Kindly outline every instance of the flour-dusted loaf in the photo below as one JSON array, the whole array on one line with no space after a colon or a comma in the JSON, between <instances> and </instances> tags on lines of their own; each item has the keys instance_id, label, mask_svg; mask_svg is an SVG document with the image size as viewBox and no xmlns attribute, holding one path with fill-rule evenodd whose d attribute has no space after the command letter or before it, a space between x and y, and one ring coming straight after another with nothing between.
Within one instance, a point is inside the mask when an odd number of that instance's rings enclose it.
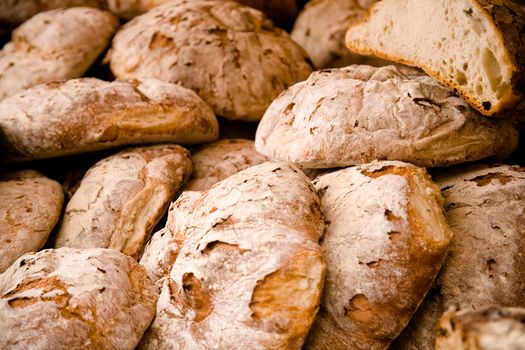
<instances>
[{"instance_id":1,"label":"flour-dusted loaf","mask_svg":"<svg viewBox=\"0 0 525 350\"><path fill-rule=\"evenodd\" d=\"M254 142L250 140L238 139L225 139L201 146L192 154L193 172L189 182L184 186L184 190L201 191L205 191L209 189L216 183L238 172L250 167L266 162L267 158L255 150Z\"/></svg>"},{"instance_id":2,"label":"flour-dusted loaf","mask_svg":"<svg viewBox=\"0 0 525 350\"><path fill-rule=\"evenodd\" d=\"M457 306L466 309L497 305L508 307L521 307L525 306L525 223L525 168L505 165L499 166L475 166L464 169L448 169L446 173L436 178L437 183L441 187L446 206L446 216L454 234L447 257L431 291L407 328L396 342L395 350L433 350L439 317L451 306Z\"/></svg>"},{"instance_id":3,"label":"flour-dusted loaf","mask_svg":"<svg viewBox=\"0 0 525 350\"><path fill-rule=\"evenodd\" d=\"M203 192L193 191L184 191L170 207L167 220L166 226L153 235L146 246L140 261L140 264L144 266L152 280L162 286L162 281L158 282L162 278L168 275L176 259L188 231L192 229L194 208L202 205Z\"/></svg>"},{"instance_id":4,"label":"flour-dusted loaf","mask_svg":"<svg viewBox=\"0 0 525 350\"><path fill-rule=\"evenodd\" d=\"M130 144L170 142L190 144L214 141L218 136L218 123L211 109L192 91L177 85L154 79L128 82L107 82L92 78L82 78L67 81L37 85L0 101L0 130L3 134L0 138L0 155L12 161L47 158L71 154L76 154Z\"/></svg>"},{"instance_id":5,"label":"flour-dusted loaf","mask_svg":"<svg viewBox=\"0 0 525 350\"><path fill-rule=\"evenodd\" d=\"M118 26L118 21L117 17L108 12L93 8L78 7L74 8L54 10L38 14L16 29L13 33L11 42L7 43L0 52L0 100L5 97L18 91L42 83L77 78L83 75L109 43Z\"/></svg>"},{"instance_id":6,"label":"flour-dusted loaf","mask_svg":"<svg viewBox=\"0 0 525 350\"><path fill-rule=\"evenodd\" d=\"M140 349L300 349L317 311L323 283L325 268L324 258L317 242L322 233L324 225L318 196L309 180L296 168L284 163L272 163L268 162L245 170L220 182L199 198L193 209L190 226L184 233L184 242L168 277L164 279L155 319L141 342Z\"/></svg>"},{"instance_id":7,"label":"flour-dusted loaf","mask_svg":"<svg viewBox=\"0 0 525 350\"><path fill-rule=\"evenodd\" d=\"M319 176L313 181L321 199L321 207L325 216L326 227L320 244L327 260L327 274L320 312L309 335L306 348L319 350L352 349L385 349L405 326L430 287L443 262L452 234L443 213L443 201L438 188L424 169L403 162L376 162L369 164L345 169Z\"/></svg>"},{"instance_id":8,"label":"flour-dusted loaf","mask_svg":"<svg viewBox=\"0 0 525 350\"><path fill-rule=\"evenodd\" d=\"M525 349L525 309L521 308L506 308L492 307L474 311L470 310L456 311L453 309L445 313L440 321L439 327L439 331L435 349L440 350L521 350Z\"/></svg>"},{"instance_id":9,"label":"flour-dusted loaf","mask_svg":"<svg viewBox=\"0 0 525 350\"><path fill-rule=\"evenodd\" d=\"M121 28L113 40L110 56L111 68L115 76L123 79L153 77L180 84L195 91L212 107L216 114L231 119L254 121L259 120L270 103L282 90L299 81L306 79L311 72L311 67L303 50L289 36L286 32L276 27L259 11L232 1L220 0L175 0L160 6L134 19Z\"/></svg>"},{"instance_id":10,"label":"flour-dusted loaf","mask_svg":"<svg viewBox=\"0 0 525 350\"><path fill-rule=\"evenodd\" d=\"M51 249L22 256L0 276L0 328L2 332L0 338L0 348L4 350L85 349L134 349L154 316L157 294L153 283L148 277L145 270L134 260L116 251L105 249L82 249L63 248L55 250Z\"/></svg>"},{"instance_id":11,"label":"flour-dusted loaf","mask_svg":"<svg viewBox=\"0 0 525 350\"><path fill-rule=\"evenodd\" d=\"M525 66L525 36L523 29L525 22L525 15L517 4L507 0L382 0L372 7L367 18L350 26L346 38L346 44L352 50L358 53L367 55L371 54L387 59L422 68L429 74L456 91L478 111L489 116L499 113L515 105L522 97L523 74Z\"/></svg>"},{"instance_id":12,"label":"flour-dusted loaf","mask_svg":"<svg viewBox=\"0 0 525 350\"><path fill-rule=\"evenodd\" d=\"M111 248L138 259L155 226L163 215L179 189L189 177L192 166L189 151L177 145L156 145L125 150L98 162L86 174L66 208L63 220L57 234L56 247L93 248Z\"/></svg>"},{"instance_id":13,"label":"flour-dusted loaf","mask_svg":"<svg viewBox=\"0 0 525 350\"><path fill-rule=\"evenodd\" d=\"M365 57L351 52L345 45L345 35L350 24L366 14L367 9L375 0L314 0L308 2L303 10L299 15L295 23L291 34L292 38L304 48L307 52L316 68L343 67L352 64L364 62Z\"/></svg>"},{"instance_id":14,"label":"flour-dusted loaf","mask_svg":"<svg viewBox=\"0 0 525 350\"><path fill-rule=\"evenodd\" d=\"M296 84L278 97L267 110L257 130L256 141L257 150L271 159L290 161L303 168L328 168L367 163L376 160L401 160L425 167L450 165L496 155L502 158L509 155L517 146L518 134L510 121L485 118L469 108L467 104L434 79L414 70L389 66L378 68L367 66L354 65L344 68L314 72L306 81Z\"/></svg>"},{"instance_id":15,"label":"flour-dusted loaf","mask_svg":"<svg viewBox=\"0 0 525 350\"><path fill-rule=\"evenodd\" d=\"M6 173L0 175L0 273L4 272L17 258L26 253L36 251L43 247L50 233L60 218L64 197L61 187L59 183L46 177L40 173L32 170L25 170Z\"/></svg>"}]
</instances>

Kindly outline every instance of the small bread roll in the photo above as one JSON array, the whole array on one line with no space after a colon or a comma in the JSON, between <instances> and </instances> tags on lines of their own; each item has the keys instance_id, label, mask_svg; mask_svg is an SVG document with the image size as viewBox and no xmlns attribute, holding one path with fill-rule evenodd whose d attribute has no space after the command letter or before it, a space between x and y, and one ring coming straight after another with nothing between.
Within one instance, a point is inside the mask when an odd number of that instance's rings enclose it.
<instances>
[{"instance_id":1,"label":"small bread roll","mask_svg":"<svg viewBox=\"0 0 525 350\"><path fill-rule=\"evenodd\" d=\"M216 0L175 0L159 6L127 23L115 36L110 54L111 68L116 77L126 79L152 77L180 84L195 91L211 106L216 114L232 120L258 121L272 100L290 85L307 78L311 71L311 67L302 48L292 40L286 32L276 27L259 11L232 1Z\"/></svg>"},{"instance_id":2,"label":"small bread roll","mask_svg":"<svg viewBox=\"0 0 525 350\"><path fill-rule=\"evenodd\" d=\"M415 70L390 66L378 68L355 65L344 68L314 72L306 81L297 83L273 101L260 123L256 135L256 149L271 159L288 161L304 168L331 168L368 163L374 160L401 160L425 167L444 166L493 156L506 157L517 147L518 133L511 122L506 120L489 120L469 108L467 104L447 88L432 78Z\"/></svg>"},{"instance_id":3,"label":"small bread roll","mask_svg":"<svg viewBox=\"0 0 525 350\"><path fill-rule=\"evenodd\" d=\"M321 199L321 206L325 217L326 227L320 244L327 260L327 275L321 310L308 337L306 349L326 350L347 349L377 350L386 348L404 328L429 289L443 262L452 234L443 214L443 200L438 189L424 169L400 162L375 162L363 166L348 168L319 176L314 182Z\"/></svg>"},{"instance_id":4,"label":"small bread roll","mask_svg":"<svg viewBox=\"0 0 525 350\"><path fill-rule=\"evenodd\" d=\"M56 250L50 249L24 255L0 276L0 328L2 332L0 339L0 348L4 350L49 349L63 350L76 349L134 349L154 316L157 294L154 285L142 267L134 260L116 251L105 249L81 249L61 248Z\"/></svg>"},{"instance_id":5,"label":"small bread roll","mask_svg":"<svg viewBox=\"0 0 525 350\"><path fill-rule=\"evenodd\" d=\"M140 349L300 349L319 306L325 268L324 258L317 243L324 226L317 196L308 178L297 169L285 163L264 163L236 174L218 183L196 202L180 251L168 277L164 279L155 319L141 342Z\"/></svg>"},{"instance_id":6,"label":"small bread roll","mask_svg":"<svg viewBox=\"0 0 525 350\"><path fill-rule=\"evenodd\" d=\"M445 313L441 319L439 325L439 331L435 350L521 350L525 349L525 309L521 308L505 308L493 307L474 311L470 310L465 310L459 311L451 310Z\"/></svg>"},{"instance_id":7,"label":"small bread roll","mask_svg":"<svg viewBox=\"0 0 525 350\"><path fill-rule=\"evenodd\" d=\"M132 144L170 142L185 144L190 144L214 141L218 136L218 123L211 109L193 92L180 86L153 79L128 82L107 82L92 78L81 78L59 83L51 83L39 85L16 94L0 101L0 148L0 155L11 161L39 159L82 153Z\"/></svg>"},{"instance_id":8,"label":"small bread roll","mask_svg":"<svg viewBox=\"0 0 525 350\"><path fill-rule=\"evenodd\" d=\"M68 9L60 9L41 13L33 17L15 30L12 36L11 42L7 43L0 52L0 99L24 89L38 84L81 77L93 63L109 43L119 24L117 17L108 12L92 8L77 7Z\"/></svg>"},{"instance_id":9,"label":"small bread roll","mask_svg":"<svg viewBox=\"0 0 525 350\"><path fill-rule=\"evenodd\" d=\"M254 142L250 140L236 139L225 139L201 146L192 154L193 172L189 182L184 186L184 190L199 191L204 191L208 190L216 183L238 172L253 166L266 162L267 158L255 150Z\"/></svg>"},{"instance_id":10,"label":"small bread roll","mask_svg":"<svg viewBox=\"0 0 525 350\"><path fill-rule=\"evenodd\" d=\"M60 218L64 196L60 184L33 170L23 170L0 175L0 273L4 272L17 258L26 253L37 251L43 247L50 233Z\"/></svg>"},{"instance_id":11,"label":"small bread roll","mask_svg":"<svg viewBox=\"0 0 525 350\"><path fill-rule=\"evenodd\" d=\"M173 145L157 145L155 146L128 149L100 161L91 168L84 177L79 187L67 205L64 216L56 238L56 247L92 248L111 248L138 259L155 226L163 215L179 189L188 178L191 172L190 152L179 146Z\"/></svg>"}]
</instances>

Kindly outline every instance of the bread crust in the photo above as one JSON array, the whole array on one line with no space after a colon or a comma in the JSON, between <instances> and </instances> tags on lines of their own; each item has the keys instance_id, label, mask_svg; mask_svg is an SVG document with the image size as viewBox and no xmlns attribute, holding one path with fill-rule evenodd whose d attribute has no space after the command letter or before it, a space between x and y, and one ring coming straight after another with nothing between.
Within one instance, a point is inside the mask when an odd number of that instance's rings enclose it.
<instances>
[{"instance_id":1,"label":"bread crust","mask_svg":"<svg viewBox=\"0 0 525 350\"><path fill-rule=\"evenodd\" d=\"M111 148L121 145L168 142L190 144L214 141L218 136L218 123L211 109L192 91L179 86L154 79L128 82L107 82L92 78L80 78L60 83L42 84L18 93L0 102L0 128L3 133L3 146L0 150L8 161L16 161L47 158Z\"/></svg>"},{"instance_id":2,"label":"bread crust","mask_svg":"<svg viewBox=\"0 0 525 350\"><path fill-rule=\"evenodd\" d=\"M75 7L68 9L59 9L38 14L23 24L14 31L10 42L6 44L0 52L0 100L16 92L35 85L55 81L77 78L83 75L109 43L119 24L117 17L108 12L92 8Z\"/></svg>"},{"instance_id":3,"label":"bread crust","mask_svg":"<svg viewBox=\"0 0 525 350\"><path fill-rule=\"evenodd\" d=\"M26 349L134 349L154 316L156 301L158 297L153 284L142 267L132 259L116 251L105 249L91 249L79 250L68 248L42 250L41 252L23 255L10 268L0 275L0 328L2 332L0 339L0 347L5 350Z\"/></svg>"},{"instance_id":4,"label":"bread crust","mask_svg":"<svg viewBox=\"0 0 525 350\"><path fill-rule=\"evenodd\" d=\"M84 177L79 187L67 205L57 236L55 247L92 248L111 248L138 259L156 224L161 218L183 183L188 179L191 173L191 162L189 152L180 146L172 145L157 145L148 147L132 148L118 153L100 161L91 168Z\"/></svg>"},{"instance_id":5,"label":"bread crust","mask_svg":"<svg viewBox=\"0 0 525 350\"><path fill-rule=\"evenodd\" d=\"M325 216L326 227L320 244L326 257L327 265L326 285L322 300L323 310L308 337L306 349L385 349L405 326L430 287L443 262L452 234L443 214L442 199L439 190L424 169L403 162L376 162L369 164L340 170L320 176L313 181L320 196L322 209Z\"/></svg>"},{"instance_id":6,"label":"bread crust","mask_svg":"<svg viewBox=\"0 0 525 350\"><path fill-rule=\"evenodd\" d=\"M366 163L376 160L401 160L425 167L440 166L476 160L491 156L506 157L517 147L518 134L509 120L489 120L470 109L466 103L432 78L414 70L390 66L378 68L354 65L345 68L324 70L313 73L306 81L296 84L282 94L270 105L259 125L256 136L256 149L271 159L286 160L304 168L332 168Z\"/></svg>"},{"instance_id":7,"label":"bread crust","mask_svg":"<svg viewBox=\"0 0 525 350\"><path fill-rule=\"evenodd\" d=\"M175 348L194 349L300 349L317 311L324 277L325 264L318 242L324 226L317 196L309 180L297 169L285 163L265 163L250 168L221 181L201 197L194 209L184 242L169 275L164 281L154 322L141 342L140 349L171 349Z\"/></svg>"},{"instance_id":8,"label":"bread crust","mask_svg":"<svg viewBox=\"0 0 525 350\"><path fill-rule=\"evenodd\" d=\"M0 273L4 272L17 258L26 253L36 251L43 247L50 233L60 218L64 197L60 184L33 170L23 170L0 175L0 243Z\"/></svg>"},{"instance_id":9,"label":"bread crust","mask_svg":"<svg viewBox=\"0 0 525 350\"><path fill-rule=\"evenodd\" d=\"M232 120L258 121L272 100L283 90L294 83L305 79L312 71L303 50L282 30L274 26L261 12L231 1L178 0L161 5L127 23L115 36L110 54L111 69L116 76L123 79L153 77L180 84L194 90L212 107L216 114Z\"/></svg>"}]
</instances>

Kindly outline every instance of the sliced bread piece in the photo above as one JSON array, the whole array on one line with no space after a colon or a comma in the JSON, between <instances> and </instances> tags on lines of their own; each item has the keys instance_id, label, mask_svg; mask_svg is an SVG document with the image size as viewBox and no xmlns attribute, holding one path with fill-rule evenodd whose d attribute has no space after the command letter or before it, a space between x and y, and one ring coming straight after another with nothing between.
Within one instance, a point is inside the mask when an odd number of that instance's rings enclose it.
<instances>
[{"instance_id":1,"label":"sliced bread piece","mask_svg":"<svg viewBox=\"0 0 525 350\"><path fill-rule=\"evenodd\" d=\"M477 110L486 115L491 116L511 107L521 99L522 93L518 88L525 61L525 48L522 43L525 39L522 29L525 21L522 11L519 6L509 1L477 0L384 0L372 7L367 17L351 26L347 32L346 43L349 48L357 53L376 56L422 68L429 74L454 89Z\"/></svg>"}]
</instances>

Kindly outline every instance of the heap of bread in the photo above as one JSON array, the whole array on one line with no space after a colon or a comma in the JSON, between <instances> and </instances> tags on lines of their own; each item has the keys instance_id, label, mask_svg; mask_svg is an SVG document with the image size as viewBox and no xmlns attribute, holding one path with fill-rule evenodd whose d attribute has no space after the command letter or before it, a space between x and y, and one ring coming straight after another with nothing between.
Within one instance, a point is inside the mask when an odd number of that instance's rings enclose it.
<instances>
[{"instance_id":1,"label":"heap of bread","mask_svg":"<svg viewBox=\"0 0 525 350\"><path fill-rule=\"evenodd\" d=\"M525 349L525 164L519 138L525 126L525 14L520 4L507 0L313 0L309 1L155 0L0 0L0 32L10 32L11 38L0 51L0 349L156 349L459 350Z\"/></svg>"}]
</instances>

